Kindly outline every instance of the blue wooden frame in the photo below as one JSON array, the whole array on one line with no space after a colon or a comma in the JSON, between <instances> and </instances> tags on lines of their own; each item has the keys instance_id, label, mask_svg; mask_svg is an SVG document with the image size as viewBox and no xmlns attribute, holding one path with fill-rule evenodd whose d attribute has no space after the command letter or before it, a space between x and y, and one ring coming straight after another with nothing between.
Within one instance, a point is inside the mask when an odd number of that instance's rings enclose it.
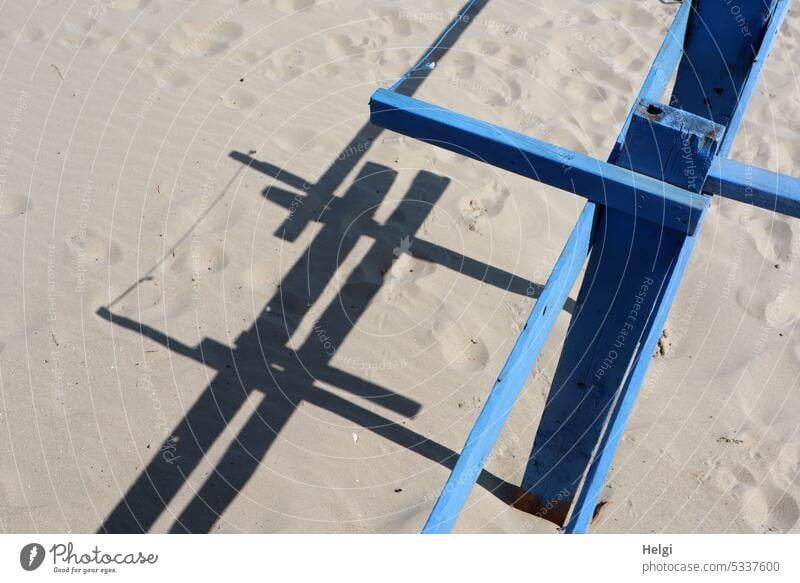
<instances>
[{"instance_id":1,"label":"blue wooden frame","mask_svg":"<svg viewBox=\"0 0 800 583\"><path fill-rule=\"evenodd\" d=\"M636 216L682 231L693 232L704 205L703 197L650 177L549 143L412 98L379 88L372 96L370 102L371 120L374 124L555 187Z\"/></svg>"},{"instance_id":2,"label":"blue wooden frame","mask_svg":"<svg viewBox=\"0 0 800 583\"><path fill-rule=\"evenodd\" d=\"M465 444L464 449L423 531L431 534L451 531L485 462L536 361L559 312L588 257L586 272L516 505L563 526L566 532L586 532L594 515L605 478L696 241L713 194L723 196L793 216L800 217L800 180L726 159L766 57L787 10L790 0L739 0L739 19L709 0L698 0L681 5L607 163L389 91L379 89L371 99L371 120L378 125L578 194L589 200ZM669 105L659 103L676 67L677 74Z\"/></svg>"}]
</instances>

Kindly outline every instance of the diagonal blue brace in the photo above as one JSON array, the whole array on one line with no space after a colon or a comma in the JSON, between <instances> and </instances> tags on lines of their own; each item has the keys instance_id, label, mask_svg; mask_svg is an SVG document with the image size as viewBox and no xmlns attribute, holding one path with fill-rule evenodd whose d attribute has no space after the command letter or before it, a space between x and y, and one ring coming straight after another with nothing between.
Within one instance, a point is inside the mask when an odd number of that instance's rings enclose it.
<instances>
[{"instance_id":1,"label":"diagonal blue brace","mask_svg":"<svg viewBox=\"0 0 800 583\"><path fill-rule=\"evenodd\" d=\"M720 195L794 216L800 216L800 181L726 159L762 67L790 0L740 0L732 11L711 0L698 0L682 4L638 96L607 163L595 160L426 103L379 90L370 101L373 123L580 195L589 200L530 317L500 375L423 532L450 532L533 366L587 255L588 263L568 333L526 471L516 506L564 526L566 532L586 532L592 519L613 457L690 257L712 195ZM659 103L676 67L677 74L669 105Z\"/></svg>"}]
</instances>

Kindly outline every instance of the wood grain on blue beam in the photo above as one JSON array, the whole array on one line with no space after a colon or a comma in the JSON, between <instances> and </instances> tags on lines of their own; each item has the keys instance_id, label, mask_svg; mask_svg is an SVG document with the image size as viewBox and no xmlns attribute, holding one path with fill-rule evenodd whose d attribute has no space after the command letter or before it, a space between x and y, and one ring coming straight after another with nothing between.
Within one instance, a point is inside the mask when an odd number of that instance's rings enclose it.
<instances>
[{"instance_id":1,"label":"wood grain on blue beam","mask_svg":"<svg viewBox=\"0 0 800 583\"><path fill-rule=\"evenodd\" d=\"M476 481L497 439L533 368L565 302L583 267L590 249L596 208L593 203L587 203L554 267L542 293L536 303L484 406L469 435L457 462L422 532L426 534L439 534L451 532Z\"/></svg>"},{"instance_id":2,"label":"wood grain on blue beam","mask_svg":"<svg viewBox=\"0 0 800 583\"><path fill-rule=\"evenodd\" d=\"M693 14L689 21L683 57L679 66L671 102L675 106L727 126L730 120L758 48L769 14L766 0L737 0L735 15L726 3L724 7L717 1L702 0L693 3Z\"/></svg>"},{"instance_id":3,"label":"wood grain on blue beam","mask_svg":"<svg viewBox=\"0 0 800 583\"><path fill-rule=\"evenodd\" d=\"M760 72L761 64L758 60L768 49L785 11L782 0L739 0L736 8L745 14L758 15L760 7L764 9L763 14L773 15L763 21L759 16L747 21L752 37L761 40L760 44L742 43L734 39L741 34L740 22L710 1L697 3L700 9L692 14L687 33L683 71L679 71L673 95L679 97L673 104L692 111L688 104L694 104L696 113L720 121L730 120L730 124L721 140L719 155L724 157L734 140L738 126ZM632 409L636 395L643 381L655 346L677 290L697 236L693 235L685 238L671 268L667 269L663 295L656 303L652 322L648 327L630 374L624 382L620 398L614 408L583 484L566 528L566 532L586 532L593 516L618 443ZM702 37L701 30L710 32L710 45L697 40ZM721 77L714 69L721 64L725 72ZM759 57L754 60L752 51L755 46ZM694 66L694 77L688 74L689 68ZM731 88L735 94L734 100L727 92ZM638 253L642 254L648 250L643 247ZM579 295L578 312L582 308ZM698 233L702 222L702 216L698 225ZM665 265L655 265L661 270Z\"/></svg>"},{"instance_id":4,"label":"wood grain on blue beam","mask_svg":"<svg viewBox=\"0 0 800 583\"><path fill-rule=\"evenodd\" d=\"M611 161L621 166L692 192L699 192L718 149L725 127L689 112L643 98L639 103L628 129L623 146L619 150L619 158Z\"/></svg>"},{"instance_id":5,"label":"wood grain on blue beam","mask_svg":"<svg viewBox=\"0 0 800 583\"><path fill-rule=\"evenodd\" d=\"M800 179L773 172L737 161L726 159L719 159L712 165L703 188L704 192L721 196L800 219Z\"/></svg>"},{"instance_id":6,"label":"wood grain on blue beam","mask_svg":"<svg viewBox=\"0 0 800 583\"><path fill-rule=\"evenodd\" d=\"M663 293L670 285L676 286L683 272L674 271L679 257L686 252L686 234L661 229L647 221L636 220L614 209L608 209L600 219L586 273L578 296L576 313L568 331L523 480L524 495L517 506L580 533L564 522L574 501L573 515L580 518L575 529L586 527L585 517L593 515L597 502L596 495L605 480L607 466L595 466L596 456L612 460L616 442L607 440L608 431L622 431L631 410L617 407L619 401L633 402L642 383L630 383L629 371L639 362L646 368L650 355L641 348L658 339L662 329L655 326L652 314L669 309L670 302ZM723 135L721 126L688 112L643 100L633 117L616 163L673 185L699 192Z\"/></svg>"},{"instance_id":7,"label":"wood grain on blue beam","mask_svg":"<svg viewBox=\"0 0 800 583\"><path fill-rule=\"evenodd\" d=\"M654 354L668 315L677 293L700 231L685 239L665 284L665 290L661 300L657 302L652 325L642 344L641 349L626 383L629 389L623 391L610 417L608 430L604 434L594 460L589 470L569 522L565 526L565 533L583 533L587 532L596 510L607 474L610 470L613 459L628 420L634 407L639 388L644 381L650 360L650 355ZM700 220L701 227L707 208Z\"/></svg>"},{"instance_id":8,"label":"wood grain on blue beam","mask_svg":"<svg viewBox=\"0 0 800 583\"><path fill-rule=\"evenodd\" d=\"M591 201L661 225L672 230L693 233L704 205L703 196L605 162L418 100L379 88L370 100L371 120L374 124L584 197Z\"/></svg>"}]
</instances>

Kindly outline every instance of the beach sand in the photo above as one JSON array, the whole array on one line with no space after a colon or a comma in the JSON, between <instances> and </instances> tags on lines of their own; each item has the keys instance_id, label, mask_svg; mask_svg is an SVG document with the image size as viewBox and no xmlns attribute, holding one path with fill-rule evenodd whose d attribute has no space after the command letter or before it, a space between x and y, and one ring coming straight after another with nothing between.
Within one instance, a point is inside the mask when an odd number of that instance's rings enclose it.
<instances>
[{"instance_id":1,"label":"beach sand","mask_svg":"<svg viewBox=\"0 0 800 583\"><path fill-rule=\"evenodd\" d=\"M94 532L100 529L212 532L419 532L583 204L583 199L367 125L369 95L404 74L446 26L462 2L263 0L96 0L5 3L0 10L0 267L0 532ZM593 532L800 532L800 222L716 197L616 458ZM415 96L605 160L678 5L657 2L491 0L420 87ZM555 532L555 525L509 507L503 497L521 478L569 320L569 301L458 525L458 532ZM800 88L795 64L800 38L800 8L790 9L730 157L789 174L800 174Z\"/></svg>"}]
</instances>

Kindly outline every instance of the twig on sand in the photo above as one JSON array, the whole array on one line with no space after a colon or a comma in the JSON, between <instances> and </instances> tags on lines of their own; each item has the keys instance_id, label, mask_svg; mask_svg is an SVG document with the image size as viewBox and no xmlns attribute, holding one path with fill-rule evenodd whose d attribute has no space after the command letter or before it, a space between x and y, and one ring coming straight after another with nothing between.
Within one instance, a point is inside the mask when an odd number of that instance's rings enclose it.
<instances>
[{"instance_id":1,"label":"twig on sand","mask_svg":"<svg viewBox=\"0 0 800 583\"><path fill-rule=\"evenodd\" d=\"M66 80L65 79L58 66L52 63L49 65L54 68L57 73L62 81Z\"/></svg>"}]
</instances>

